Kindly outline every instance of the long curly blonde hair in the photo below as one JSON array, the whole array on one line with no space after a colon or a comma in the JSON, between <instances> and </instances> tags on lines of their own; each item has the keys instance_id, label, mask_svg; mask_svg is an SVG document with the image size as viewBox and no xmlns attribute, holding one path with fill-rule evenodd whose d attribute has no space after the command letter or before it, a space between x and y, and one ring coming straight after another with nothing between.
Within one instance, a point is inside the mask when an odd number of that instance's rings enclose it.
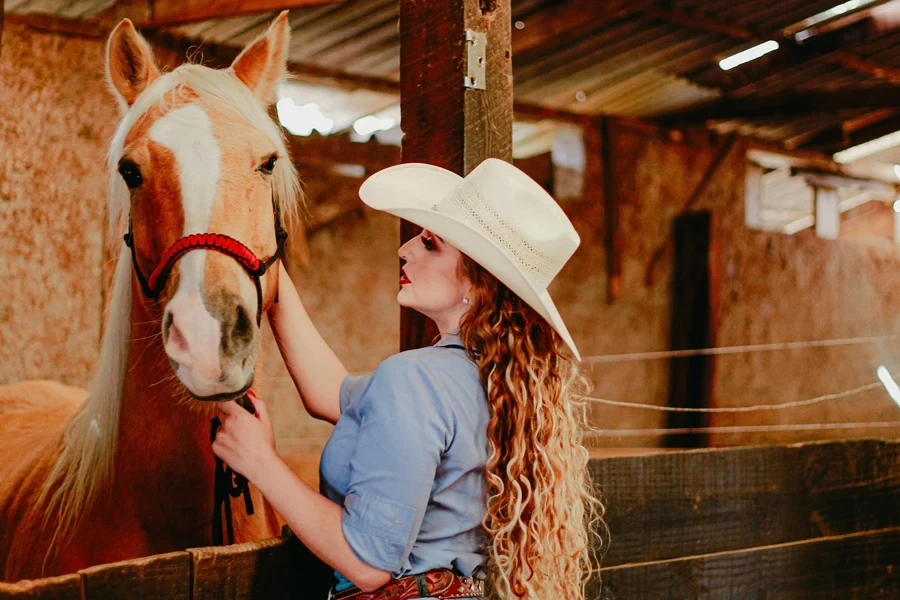
<instances>
[{"instance_id":1,"label":"long curly blonde hair","mask_svg":"<svg viewBox=\"0 0 900 600\"><path fill-rule=\"evenodd\" d=\"M594 489L588 470L588 452L581 442L589 423L585 398L591 387L590 380L583 374L562 339L539 314L477 263L463 254L459 272L471 282L470 307L460 323L460 336L477 367L487 394L491 417L488 426L489 454L485 472L487 487L487 512L482 522L488 534L489 577L491 586L500 597L533 600L584 600L586 584L596 575L604 539L603 506Z\"/></svg>"}]
</instances>

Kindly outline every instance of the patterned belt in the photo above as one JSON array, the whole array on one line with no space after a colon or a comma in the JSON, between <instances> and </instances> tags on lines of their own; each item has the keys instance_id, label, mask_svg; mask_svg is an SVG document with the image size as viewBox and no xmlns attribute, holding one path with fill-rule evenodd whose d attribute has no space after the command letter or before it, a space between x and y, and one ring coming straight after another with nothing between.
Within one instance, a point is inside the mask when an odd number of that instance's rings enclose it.
<instances>
[{"instance_id":1,"label":"patterned belt","mask_svg":"<svg viewBox=\"0 0 900 600\"><path fill-rule=\"evenodd\" d=\"M465 598L478 598L484 596L484 581L470 577L463 577L445 569L435 569L422 574L406 576L393 580L377 590L369 592L364 592L355 587L339 592L333 592L328 596L332 600L406 600L418 598L435 598L441 600Z\"/></svg>"}]
</instances>

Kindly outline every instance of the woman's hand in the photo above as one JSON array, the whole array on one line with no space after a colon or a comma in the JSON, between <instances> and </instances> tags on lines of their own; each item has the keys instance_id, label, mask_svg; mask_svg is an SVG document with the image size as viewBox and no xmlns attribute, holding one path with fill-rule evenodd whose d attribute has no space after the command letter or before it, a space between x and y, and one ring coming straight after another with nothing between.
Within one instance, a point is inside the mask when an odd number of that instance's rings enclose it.
<instances>
[{"instance_id":1,"label":"woman's hand","mask_svg":"<svg viewBox=\"0 0 900 600\"><path fill-rule=\"evenodd\" d=\"M214 453L233 469L255 483L262 472L271 465L273 461L280 460L275 449L275 439L273 427L269 416L266 404L251 391L247 394L255 409L255 414L251 414L235 402L226 402L219 405L219 418L221 423L212 446Z\"/></svg>"}]
</instances>

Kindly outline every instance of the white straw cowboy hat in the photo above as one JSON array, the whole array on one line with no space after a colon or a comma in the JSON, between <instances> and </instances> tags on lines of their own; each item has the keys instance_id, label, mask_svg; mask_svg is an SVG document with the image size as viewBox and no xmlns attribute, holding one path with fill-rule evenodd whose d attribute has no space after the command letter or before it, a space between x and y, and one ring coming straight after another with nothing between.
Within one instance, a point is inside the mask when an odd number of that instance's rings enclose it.
<instances>
[{"instance_id":1,"label":"white straw cowboy hat","mask_svg":"<svg viewBox=\"0 0 900 600\"><path fill-rule=\"evenodd\" d=\"M544 317L565 342L579 361L580 355L547 290L549 284L579 245L580 239L571 223L557 203L542 187L513 165L499 159L486 159L464 178L448 170L427 164L409 163L390 167L374 174L363 183L359 191L360 198L370 207L393 214L433 232L481 265Z\"/></svg>"}]
</instances>

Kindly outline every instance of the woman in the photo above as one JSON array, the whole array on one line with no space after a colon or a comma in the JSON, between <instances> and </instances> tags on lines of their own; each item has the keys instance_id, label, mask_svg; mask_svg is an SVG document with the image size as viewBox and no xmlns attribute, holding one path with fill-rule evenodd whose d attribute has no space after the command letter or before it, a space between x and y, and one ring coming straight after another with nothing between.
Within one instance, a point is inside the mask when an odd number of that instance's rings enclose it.
<instances>
[{"instance_id":1,"label":"woman","mask_svg":"<svg viewBox=\"0 0 900 600\"><path fill-rule=\"evenodd\" d=\"M212 449L256 485L282 515L301 542L335 570L338 581L331 598L481 598L486 574L502 598L581 599L591 560L590 541L602 512L587 475L587 452L579 443L587 419L583 397L589 387L577 368L578 351L545 288L580 244L573 227L555 201L525 174L502 160L488 159L464 178L431 165L405 164L376 173L359 190L364 203L423 226L422 233L399 248L404 262L397 302L423 313L437 324L442 338L433 346L401 353L384 360L370 376L351 376L316 331L285 272L281 270L280 299L269 315L283 356L309 413L336 426L321 456L321 496L296 477L274 451L274 437L264 403L256 399L257 418L229 403L222 406L223 423Z\"/></svg>"}]
</instances>

